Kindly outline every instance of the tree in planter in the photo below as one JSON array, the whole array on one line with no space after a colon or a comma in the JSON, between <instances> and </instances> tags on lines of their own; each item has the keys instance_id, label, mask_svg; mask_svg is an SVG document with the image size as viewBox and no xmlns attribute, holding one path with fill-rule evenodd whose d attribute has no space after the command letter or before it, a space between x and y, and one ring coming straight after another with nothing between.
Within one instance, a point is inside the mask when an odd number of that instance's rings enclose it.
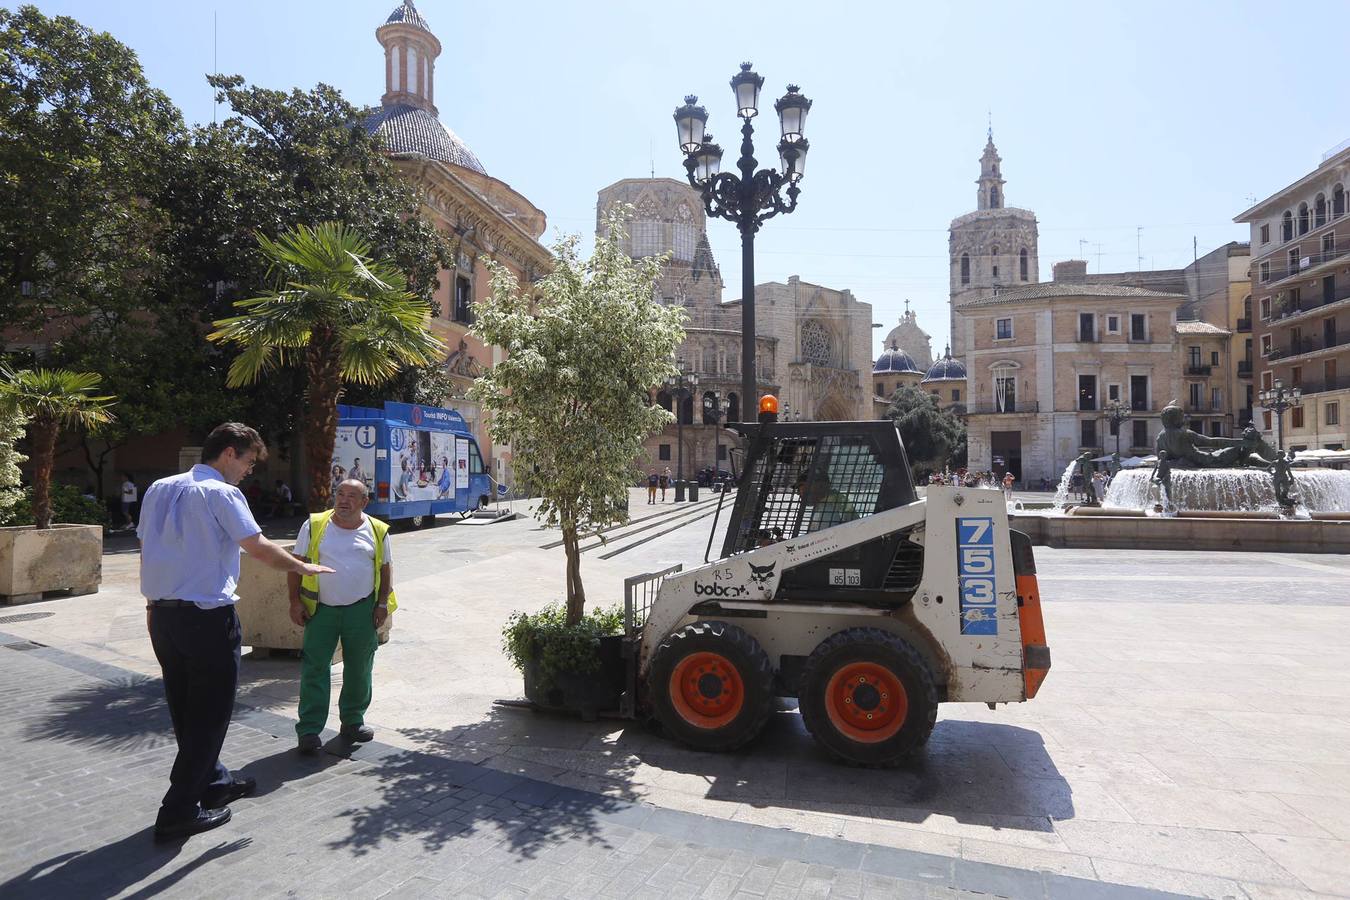
<instances>
[{"instance_id":1,"label":"tree in planter","mask_svg":"<svg viewBox=\"0 0 1350 900\"><path fill-rule=\"evenodd\" d=\"M576 235L564 238L554 246L555 266L531 291L522 292L513 274L492 262L491 296L476 305L474 333L487 343L503 347L507 356L473 384L468 395L484 409L494 441L511 445L517 470L528 473L541 498L537 513L547 526L561 528L566 555L566 625L577 625L584 614L585 596L580 570L580 540L626 518L628 490L643 440L673 419L669 412L649 402L649 389L675 372L674 355L683 338L683 309L664 307L652 299L664 258L631 259L620 247L624 213L610 215L588 261L578 258Z\"/></svg>"},{"instance_id":2,"label":"tree in planter","mask_svg":"<svg viewBox=\"0 0 1350 900\"><path fill-rule=\"evenodd\" d=\"M370 246L359 234L339 223L325 223L312 228L301 225L274 241L259 234L258 241L275 284L268 294L234 303L243 314L218 321L208 339L237 345L242 351L230 366L227 383L233 388L253 383L279 366L300 360L306 374L305 441L311 486L308 507L315 512L329 507L331 484L328 476L337 429L337 407L346 382L377 385L397 375L404 366L426 365L444 355L444 346L427 328L430 306L407 291L403 274L387 259L371 259Z\"/></svg>"},{"instance_id":3,"label":"tree in planter","mask_svg":"<svg viewBox=\"0 0 1350 900\"><path fill-rule=\"evenodd\" d=\"M941 468L959 454L963 459L965 451L965 426L957 416L941 408L937 398L925 391L911 386L903 386L893 394L886 416L894 421L901 435L907 453L914 466L916 476Z\"/></svg>"},{"instance_id":4,"label":"tree in planter","mask_svg":"<svg viewBox=\"0 0 1350 900\"><path fill-rule=\"evenodd\" d=\"M110 408L115 398L95 395L101 384L98 375L59 369L36 369L4 374L0 379L0 410L10 412L17 411L28 419L27 431L33 464L33 518L36 529L47 529L51 524L50 479L54 461L56 440L62 428L94 428L114 420Z\"/></svg>"}]
</instances>

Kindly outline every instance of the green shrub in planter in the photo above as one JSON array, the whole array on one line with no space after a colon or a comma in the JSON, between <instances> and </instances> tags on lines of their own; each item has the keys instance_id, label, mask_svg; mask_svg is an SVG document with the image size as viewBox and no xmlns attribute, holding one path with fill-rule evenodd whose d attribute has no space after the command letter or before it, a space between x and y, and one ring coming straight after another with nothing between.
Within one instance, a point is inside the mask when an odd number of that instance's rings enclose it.
<instances>
[{"instance_id":1,"label":"green shrub in planter","mask_svg":"<svg viewBox=\"0 0 1350 900\"><path fill-rule=\"evenodd\" d=\"M621 634L623 626L623 607L619 606L591 611L585 614L576 625L567 626L566 604L556 601L533 615L519 612L512 614L503 628L503 649L513 664L524 674L531 663L536 664L542 688L550 687L564 674L584 674L597 672L601 669L600 638Z\"/></svg>"},{"instance_id":2,"label":"green shrub in planter","mask_svg":"<svg viewBox=\"0 0 1350 900\"><path fill-rule=\"evenodd\" d=\"M103 500L91 500L84 497L78 487L55 483L50 486L51 522L70 524L108 524L107 506ZM8 519L0 524L8 526L34 525L32 505L33 495L32 486L24 488L23 496L12 506Z\"/></svg>"}]
</instances>

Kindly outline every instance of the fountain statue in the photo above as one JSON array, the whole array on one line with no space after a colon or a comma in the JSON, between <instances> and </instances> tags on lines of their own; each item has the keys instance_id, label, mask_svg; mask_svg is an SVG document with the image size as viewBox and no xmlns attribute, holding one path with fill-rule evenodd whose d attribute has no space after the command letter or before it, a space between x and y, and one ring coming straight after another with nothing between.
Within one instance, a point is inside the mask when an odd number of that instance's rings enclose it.
<instances>
[{"instance_id":1,"label":"fountain statue","mask_svg":"<svg viewBox=\"0 0 1350 900\"><path fill-rule=\"evenodd\" d=\"M1159 463L1153 480L1170 492L1172 469L1251 468L1267 469L1274 464L1275 454L1252 425L1248 425L1240 438L1209 437L1184 427L1184 413L1174 400L1160 413L1163 429L1158 435L1155 445Z\"/></svg>"},{"instance_id":2,"label":"fountain statue","mask_svg":"<svg viewBox=\"0 0 1350 900\"><path fill-rule=\"evenodd\" d=\"M1294 493L1295 481L1291 464L1293 451L1287 457L1285 451L1280 450L1269 470L1273 477L1273 486L1277 502L1283 509L1292 510L1299 502L1298 494Z\"/></svg>"}]
</instances>

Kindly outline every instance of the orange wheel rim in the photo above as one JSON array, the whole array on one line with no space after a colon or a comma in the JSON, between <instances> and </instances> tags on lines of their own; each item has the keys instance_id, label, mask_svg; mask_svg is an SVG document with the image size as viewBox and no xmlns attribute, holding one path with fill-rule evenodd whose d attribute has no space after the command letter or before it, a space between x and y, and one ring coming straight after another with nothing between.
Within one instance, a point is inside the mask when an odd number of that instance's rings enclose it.
<instances>
[{"instance_id":1,"label":"orange wheel rim","mask_svg":"<svg viewBox=\"0 0 1350 900\"><path fill-rule=\"evenodd\" d=\"M826 689L825 704L829 720L837 730L852 740L865 743L877 743L893 737L904 725L908 709L907 694L898 676L886 666L871 662L853 662L840 667L830 679Z\"/></svg>"},{"instance_id":2,"label":"orange wheel rim","mask_svg":"<svg viewBox=\"0 0 1350 900\"><path fill-rule=\"evenodd\" d=\"M686 656L677 663L670 677L669 692L674 708L683 720L697 728L716 729L724 726L736 718L743 708L745 701L744 683L735 665L721 654L710 652L698 652Z\"/></svg>"}]
</instances>

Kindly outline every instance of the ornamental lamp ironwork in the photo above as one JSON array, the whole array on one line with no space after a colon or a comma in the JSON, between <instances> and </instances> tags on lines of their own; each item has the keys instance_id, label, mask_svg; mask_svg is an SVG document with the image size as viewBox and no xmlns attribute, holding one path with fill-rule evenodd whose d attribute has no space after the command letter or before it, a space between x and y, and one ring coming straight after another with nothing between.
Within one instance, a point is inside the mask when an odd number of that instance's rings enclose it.
<instances>
[{"instance_id":1,"label":"ornamental lamp ironwork","mask_svg":"<svg viewBox=\"0 0 1350 900\"><path fill-rule=\"evenodd\" d=\"M809 149L809 142L804 139L796 142L781 141L778 145L778 150L780 158L781 173L794 185L804 177L806 162L806 156Z\"/></svg>"},{"instance_id":2,"label":"ornamental lamp ironwork","mask_svg":"<svg viewBox=\"0 0 1350 900\"><path fill-rule=\"evenodd\" d=\"M752 63L746 62L740 64L741 71L732 77L730 84L735 94L739 116L747 120L757 116L758 110L759 94L765 79L761 76L752 71Z\"/></svg>"},{"instance_id":3,"label":"ornamental lamp ironwork","mask_svg":"<svg viewBox=\"0 0 1350 900\"><path fill-rule=\"evenodd\" d=\"M698 150L694 157L696 164L694 176L699 182L706 183L716 176L720 170L720 163L723 153L722 148L712 140L712 135L708 134L707 139Z\"/></svg>"},{"instance_id":4,"label":"ornamental lamp ironwork","mask_svg":"<svg viewBox=\"0 0 1350 900\"><path fill-rule=\"evenodd\" d=\"M697 105L697 95L686 95L685 104L675 110L674 117L677 127L680 149L686 154L696 153L705 142L705 131L708 114L704 107Z\"/></svg>"},{"instance_id":5,"label":"ornamental lamp ironwork","mask_svg":"<svg viewBox=\"0 0 1350 900\"><path fill-rule=\"evenodd\" d=\"M804 140L804 125L812 101L800 93L797 85L789 84L785 95L774 103L780 119L781 137L785 142L795 142Z\"/></svg>"}]
</instances>

